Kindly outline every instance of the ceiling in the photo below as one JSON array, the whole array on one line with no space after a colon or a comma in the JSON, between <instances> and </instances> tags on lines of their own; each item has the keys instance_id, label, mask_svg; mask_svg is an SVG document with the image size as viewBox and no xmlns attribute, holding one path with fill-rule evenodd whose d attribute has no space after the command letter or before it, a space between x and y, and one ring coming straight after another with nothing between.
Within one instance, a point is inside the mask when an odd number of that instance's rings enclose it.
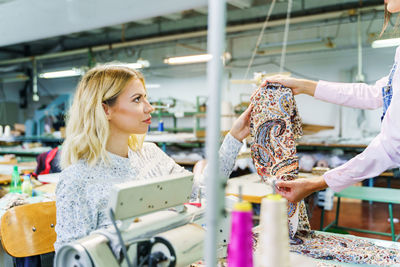
<instances>
[{"instance_id":1,"label":"ceiling","mask_svg":"<svg viewBox=\"0 0 400 267\"><path fill-rule=\"evenodd\" d=\"M96 4L106 10L101 10L93 2L93 6L77 4L77 0L53 0L51 6L42 4L47 0L37 0L38 4L32 9L32 0L0 0L0 18L2 13L12 14L12 19L21 21L17 25L11 22L11 16L8 16L9 22L4 24L4 15L0 22L0 33L19 36L18 38L11 38L0 44L0 72L14 71L25 63L30 64L32 57L42 60L49 60L53 57L90 57L91 52L113 50L129 47L138 47L158 43L179 42L180 46L190 45L190 40L205 40L207 27L207 8L204 4L205 0L194 0L190 1L174 0L165 1L153 0L141 1L135 0L136 6L131 4L124 8L123 3L129 0L114 0L115 6ZM291 14L292 24L301 23L310 23L319 24L340 19L341 23L347 20L354 20L355 10L360 8L365 14L375 14L377 9L382 9L382 0L294 0ZM272 0L227 0L227 36L249 32L259 32ZM276 4L269 23L269 28L276 28L283 29L288 4L288 0L276 0ZM75 3L76 10L70 10L66 13L82 23L75 23L72 28L69 21L64 22L65 15L50 14L54 8L59 9L67 8L66 3ZM41 32L46 26L50 29L44 34L45 38L40 38L40 34L29 34L33 32ZM192 2L178 8L165 5L166 2L176 6L180 2ZM24 10L13 14L12 8L20 8L23 3ZM126 15L134 11L132 21ZM97 12L95 17L90 10ZM157 12L148 12L148 10L157 10ZM40 21L44 21L44 25L40 26ZM83 2L91 2L96 0L88 0ZM80 19L85 16L85 20Z\"/></svg>"}]
</instances>

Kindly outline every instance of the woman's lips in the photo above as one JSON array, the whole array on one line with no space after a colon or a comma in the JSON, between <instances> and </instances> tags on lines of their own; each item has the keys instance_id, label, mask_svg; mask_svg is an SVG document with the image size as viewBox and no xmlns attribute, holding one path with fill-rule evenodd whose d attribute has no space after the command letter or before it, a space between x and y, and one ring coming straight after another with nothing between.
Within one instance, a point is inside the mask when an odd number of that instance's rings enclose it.
<instances>
[{"instance_id":1,"label":"woman's lips","mask_svg":"<svg viewBox=\"0 0 400 267\"><path fill-rule=\"evenodd\" d=\"M144 123L151 124L151 118L148 119L143 121Z\"/></svg>"}]
</instances>

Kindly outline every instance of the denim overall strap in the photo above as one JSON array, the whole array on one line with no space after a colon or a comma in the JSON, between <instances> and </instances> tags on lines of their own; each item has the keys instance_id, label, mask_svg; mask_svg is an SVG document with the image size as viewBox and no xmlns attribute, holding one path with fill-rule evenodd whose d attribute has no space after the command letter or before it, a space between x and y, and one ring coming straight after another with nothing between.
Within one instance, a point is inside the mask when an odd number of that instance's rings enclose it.
<instances>
[{"instance_id":1,"label":"denim overall strap","mask_svg":"<svg viewBox=\"0 0 400 267\"><path fill-rule=\"evenodd\" d=\"M383 105L383 115L382 113L381 121L382 121L391 102L392 97L393 93L392 82L394 74L396 70L397 64L397 62L396 61L392 68L391 72L389 76L388 83L386 86L382 87Z\"/></svg>"}]
</instances>

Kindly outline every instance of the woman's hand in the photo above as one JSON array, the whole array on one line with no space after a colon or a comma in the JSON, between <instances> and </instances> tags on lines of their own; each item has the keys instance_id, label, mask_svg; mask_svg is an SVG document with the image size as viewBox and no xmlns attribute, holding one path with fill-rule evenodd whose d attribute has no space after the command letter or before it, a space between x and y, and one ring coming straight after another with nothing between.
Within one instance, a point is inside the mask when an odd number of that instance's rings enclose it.
<instances>
[{"instance_id":1,"label":"woman's hand","mask_svg":"<svg viewBox=\"0 0 400 267\"><path fill-rule=\"evenodd\" d=\"M240 141L241 141L245 138L250 134L250 117L253 106L251 103L248 108L236 119L230 131L230 134L236 139Z\"/></svg>"},{"instance_id":2,"label":"woman's hand","mask_svg":"<svg viewBox=\"0 0 400 267\"><path fill-rule=\"evenodd\" d=\"M281 195L287 199L288 201L296 203L303 199L315 191L322 190L328 187L328 186L322 176L317 177L309 178L300 178L295 180L289 181L278 180L276 183L276 191Z\"/></svg>"},{"instance_id":3,"label":"woman's hand","mask_svg":"<svg viewBox=\"0 0 400 267\"><path fill-rule=\"evenodd\" d=\"M317 82L311 80L301 79L292 78L287 76L279 75L274 75L276 76L267 77L264 83L267 82L276 82L281 84L285 86L286 87L291 88L294 95L301 94L307 94L311 96L314 96L315 91L317 84Z\"/></svg>"}]
</instances>

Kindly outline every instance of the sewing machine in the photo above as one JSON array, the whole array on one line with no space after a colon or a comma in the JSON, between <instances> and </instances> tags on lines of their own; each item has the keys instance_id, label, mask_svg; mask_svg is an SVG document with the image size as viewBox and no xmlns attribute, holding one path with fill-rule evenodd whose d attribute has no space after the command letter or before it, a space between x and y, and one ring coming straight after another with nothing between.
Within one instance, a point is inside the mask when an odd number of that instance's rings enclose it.
<instances>
[{"instance_id":1,"label":"sewing machine","mask_svg":"<svg viewBox=\"0 0 400 267\"><path fill-rule=\"evenodd\" d=\"M203 243L205 235L204 222L205 208L183 203L189 202L193 181L193 175L176 175L143 181L134 181L114 186L108 206L113 225L103 230L96 230L89 235L71 244L63 246L56 255L55 266L105 266L109 267L120 266L186 266L203 258ZM221 249L220 255L226 253L226 248L229 232L229 219L228 214L221 225L221 233L218 239Z\"/></svg>"}]
</instances>

